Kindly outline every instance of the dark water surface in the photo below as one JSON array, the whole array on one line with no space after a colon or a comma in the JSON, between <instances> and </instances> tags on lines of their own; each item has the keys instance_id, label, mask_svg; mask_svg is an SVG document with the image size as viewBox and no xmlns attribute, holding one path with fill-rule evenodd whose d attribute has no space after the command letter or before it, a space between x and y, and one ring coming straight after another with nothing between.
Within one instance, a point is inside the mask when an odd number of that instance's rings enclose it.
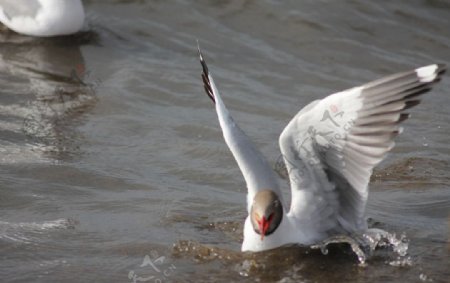
<instances>
[{"instance_id":1,"label":"dark water surface","mask_svg":"<svg viewBox=\"0 0 450 283\"><path fill-rule=\"evenodd\" d=\"M450 282L449 224L450 220L450 116L448 112L450 81L447 75L413 112L388 159L379 166L373 178L367 214L373 226L404 236L409 243L408 255L399 259L389 250L380 251L362 266L351 252L339 248L324 256L317 250L287 248L256 254L240 252L246 193L244 181L223 140L212 105L203 91L196 51L196 38L200 41L212 73L232 114L273 164L279 155L277 139L284 126L301 107L328 94L396 72L436 62L450 63L450 3L444 0L384 1L137 1L93 1L85 1L89 25L87 32L72 37L55 39L33 39L6 32L0 33L0 282L11 282L298 282Z\"/></svg>"}]
</instances>

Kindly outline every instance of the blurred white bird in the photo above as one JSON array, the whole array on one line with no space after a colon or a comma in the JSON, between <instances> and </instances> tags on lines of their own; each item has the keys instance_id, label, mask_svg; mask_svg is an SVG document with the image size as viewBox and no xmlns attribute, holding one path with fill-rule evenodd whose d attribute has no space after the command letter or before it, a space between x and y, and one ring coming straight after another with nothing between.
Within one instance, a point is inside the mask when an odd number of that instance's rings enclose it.
<instances>
[{"instance_id":1,"label":"blurred white bird","mask_svg":"<svg viewBox=\"0 0 450 283\"><path fill-rule=\"evenodd\" d=\"M379 163L394 146L394 139L402 130L399 124L410 116L404 111L420 103L420 96L431 89L433 83L437 82L445 71L445 65L434 64L383 78L363 85L330 95L321 100L313 101L302 109L289 123L280 135L279 144L289 176L292 200L289 211L272 168L254 145L234 121L223 102L199 49L200 60L203 68L202 78L207 95L213 100L224 138L244 176L248 190L247 201L248 216L245 221L242 251L261 251L289 244L309 245L318 243L332 236L355 233L362 233L368 230L365 214L368 191L368 185L373 168Z\"/></svg>"},{"instance_id":2,"label":"blurred white bird","mask_svg":"<svg viewBox=\"0 0 450 283\"><path fill-rule=\"evenodd\" d=\"M84 10L81 0L0 0L0 22L15 32L26 35L42 37L59 36L72 34L78 32L83 26L85 17Z\"/></svg>"}]
</instances>

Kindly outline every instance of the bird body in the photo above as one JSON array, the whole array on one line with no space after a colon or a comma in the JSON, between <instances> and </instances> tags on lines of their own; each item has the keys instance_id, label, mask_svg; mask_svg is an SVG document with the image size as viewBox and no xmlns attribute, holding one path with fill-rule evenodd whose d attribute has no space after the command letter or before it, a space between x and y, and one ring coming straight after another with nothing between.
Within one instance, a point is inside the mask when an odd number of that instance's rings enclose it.
<instances>
[{"instance_id":1,"label":"bird body","mask_svg":"<svg viewBox=\"0 0 450 283\"><path fill-rule=\"evenodd\" d=\"M81 0L0 0L0 21L10 29L18 33L31 36L44 37L67 35L80 31L83 26L85 15L83 6Z\"/></svg>"},{"instance_id":2,"label":"bird body","mask_svg":"<svg viewBox=\"0 0 450 283\"><path fill-rule=\"evenodd\" d=\"M282 196L277 179L272 168L250 140L234 121L227 109L223 101L199 49L200 60L203 68L202 78L207 95L214 101L216 110L225 141L237 162L245 179L248 191L247 198L247 210L249 214L245 221L242 251L262 251L290 244L313 245L331 236L364 232L368 229L365 214L368 192L368 185L373 168L383 160L386 155L395 145L394 139L402 130L400 124L410 116L405 111L419 104L421 95L429 91L445 71L445 65L435 64L393 75L356 87L330 95L320 100L313 101L296 114L281 133L279 143L288 174L291 188L291 205L289 210Z\"/></svg>"}]
</instances>

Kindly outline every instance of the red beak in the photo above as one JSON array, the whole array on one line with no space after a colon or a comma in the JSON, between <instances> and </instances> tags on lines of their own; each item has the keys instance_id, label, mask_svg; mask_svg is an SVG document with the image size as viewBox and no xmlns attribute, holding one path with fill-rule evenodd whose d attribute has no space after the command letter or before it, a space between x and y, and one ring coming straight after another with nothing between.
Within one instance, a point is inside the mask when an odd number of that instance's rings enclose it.
<instances>
[{"instance_id":1,"label":"red beak","mask_svg":"<svg viewBox=\"0 0 450 283\"><path fill-rule=\"evenodd\" d=\"M268 220L264 217L266 216L263 216L260 221L257 222L258 224L261 237L261 241L263 240L269 227L271 221L271 217L270 216Z\"/></svg>"}]
</instances>

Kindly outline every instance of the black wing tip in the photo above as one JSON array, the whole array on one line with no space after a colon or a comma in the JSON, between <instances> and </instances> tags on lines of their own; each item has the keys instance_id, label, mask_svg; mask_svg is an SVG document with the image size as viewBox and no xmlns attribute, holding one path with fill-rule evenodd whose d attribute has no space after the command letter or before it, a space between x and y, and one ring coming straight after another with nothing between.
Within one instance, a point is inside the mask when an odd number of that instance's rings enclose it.
<instances>
[{"instance_id":1,"label":"black wing tip","mask_svg":"<svg viewBox=\"0 0 450 283\"><path fill-rule=\"evenodd\" d=\"M197 46L199 58L202 66L203 72L206 76L209 76L209 71L205 61L204 61L202 52L201 51L200 46L198 40L197 41Z\"/></svg>"},{"instance_id":2,"label":"black wing tip","mask_svg":"<svg viewBox=\"0 0 450 283\"><path fill-rule=\"evenodd\" d=\"M397 121L398 125L399 124L406 120L410 118L411 115L408 113L402 113L399 115L399 119Z\"/></svg>"},{"instance_id":3,"label":"black wing tip","mask_svg":"<svg viewBox=\"0 0 450 283\"><path fill-rule=\"evenodd\" d=\"M447 68L446 64L441 63L437 63L436 66L437 66L436 73L436 79L434 81L435 83L439 82L442 78L442 76L446 73L447 69Z\"/></svg>"},{"instance_id":4,"label":"black wing tip","mask_svg":"<svg viewBox=\"0 0 450 283\"><path fill-rule=\"evenodd\" d=\"M435 83L439 82L442 78L442 76L446 73L447 69L447 68L446 64L440 63L435 63L437 64L433 64L437 67L435 71L436 77L432 82Z\"/></svg>"},{"instance_id":5,"label":"black wing tip","mask_svg":"<svg viewBox=\"0 0 450 283\"><path fill-rule=\"evenodd\" d=\"M446 64L441 63L437 63L439 64L436 64L438 68L437 67L437 71L438 75L443 75L447 70L447 68Z\"/></svg>"},{"instance_id":6,"label":"black wing tip","mask_svg":"<svg viewBox=\"0 0 450 283\"><path fill-rule=\"evenodd\" d=\"M202 79L204 84L204 88L206 93L211 100L215 103L215 99L214 94L212 89L211 84L209 77L209 71L206 63L203 57L198 40L197 41L197 45L198 53L201 65L202 65Z\"/></svg>"},{"instance_id":7,"label":"black wing tip","mask_svg":"<svg viewBox=\"0 0 450 283\"><path fill-rule=\"evenodd\" d=\"M415 100L410 100L405 102L405 108L404 106L403 110L406 110L416 106L420 104L421 102L421 100L417 100L419 99Z\"/></svg>"}]
</instances>

